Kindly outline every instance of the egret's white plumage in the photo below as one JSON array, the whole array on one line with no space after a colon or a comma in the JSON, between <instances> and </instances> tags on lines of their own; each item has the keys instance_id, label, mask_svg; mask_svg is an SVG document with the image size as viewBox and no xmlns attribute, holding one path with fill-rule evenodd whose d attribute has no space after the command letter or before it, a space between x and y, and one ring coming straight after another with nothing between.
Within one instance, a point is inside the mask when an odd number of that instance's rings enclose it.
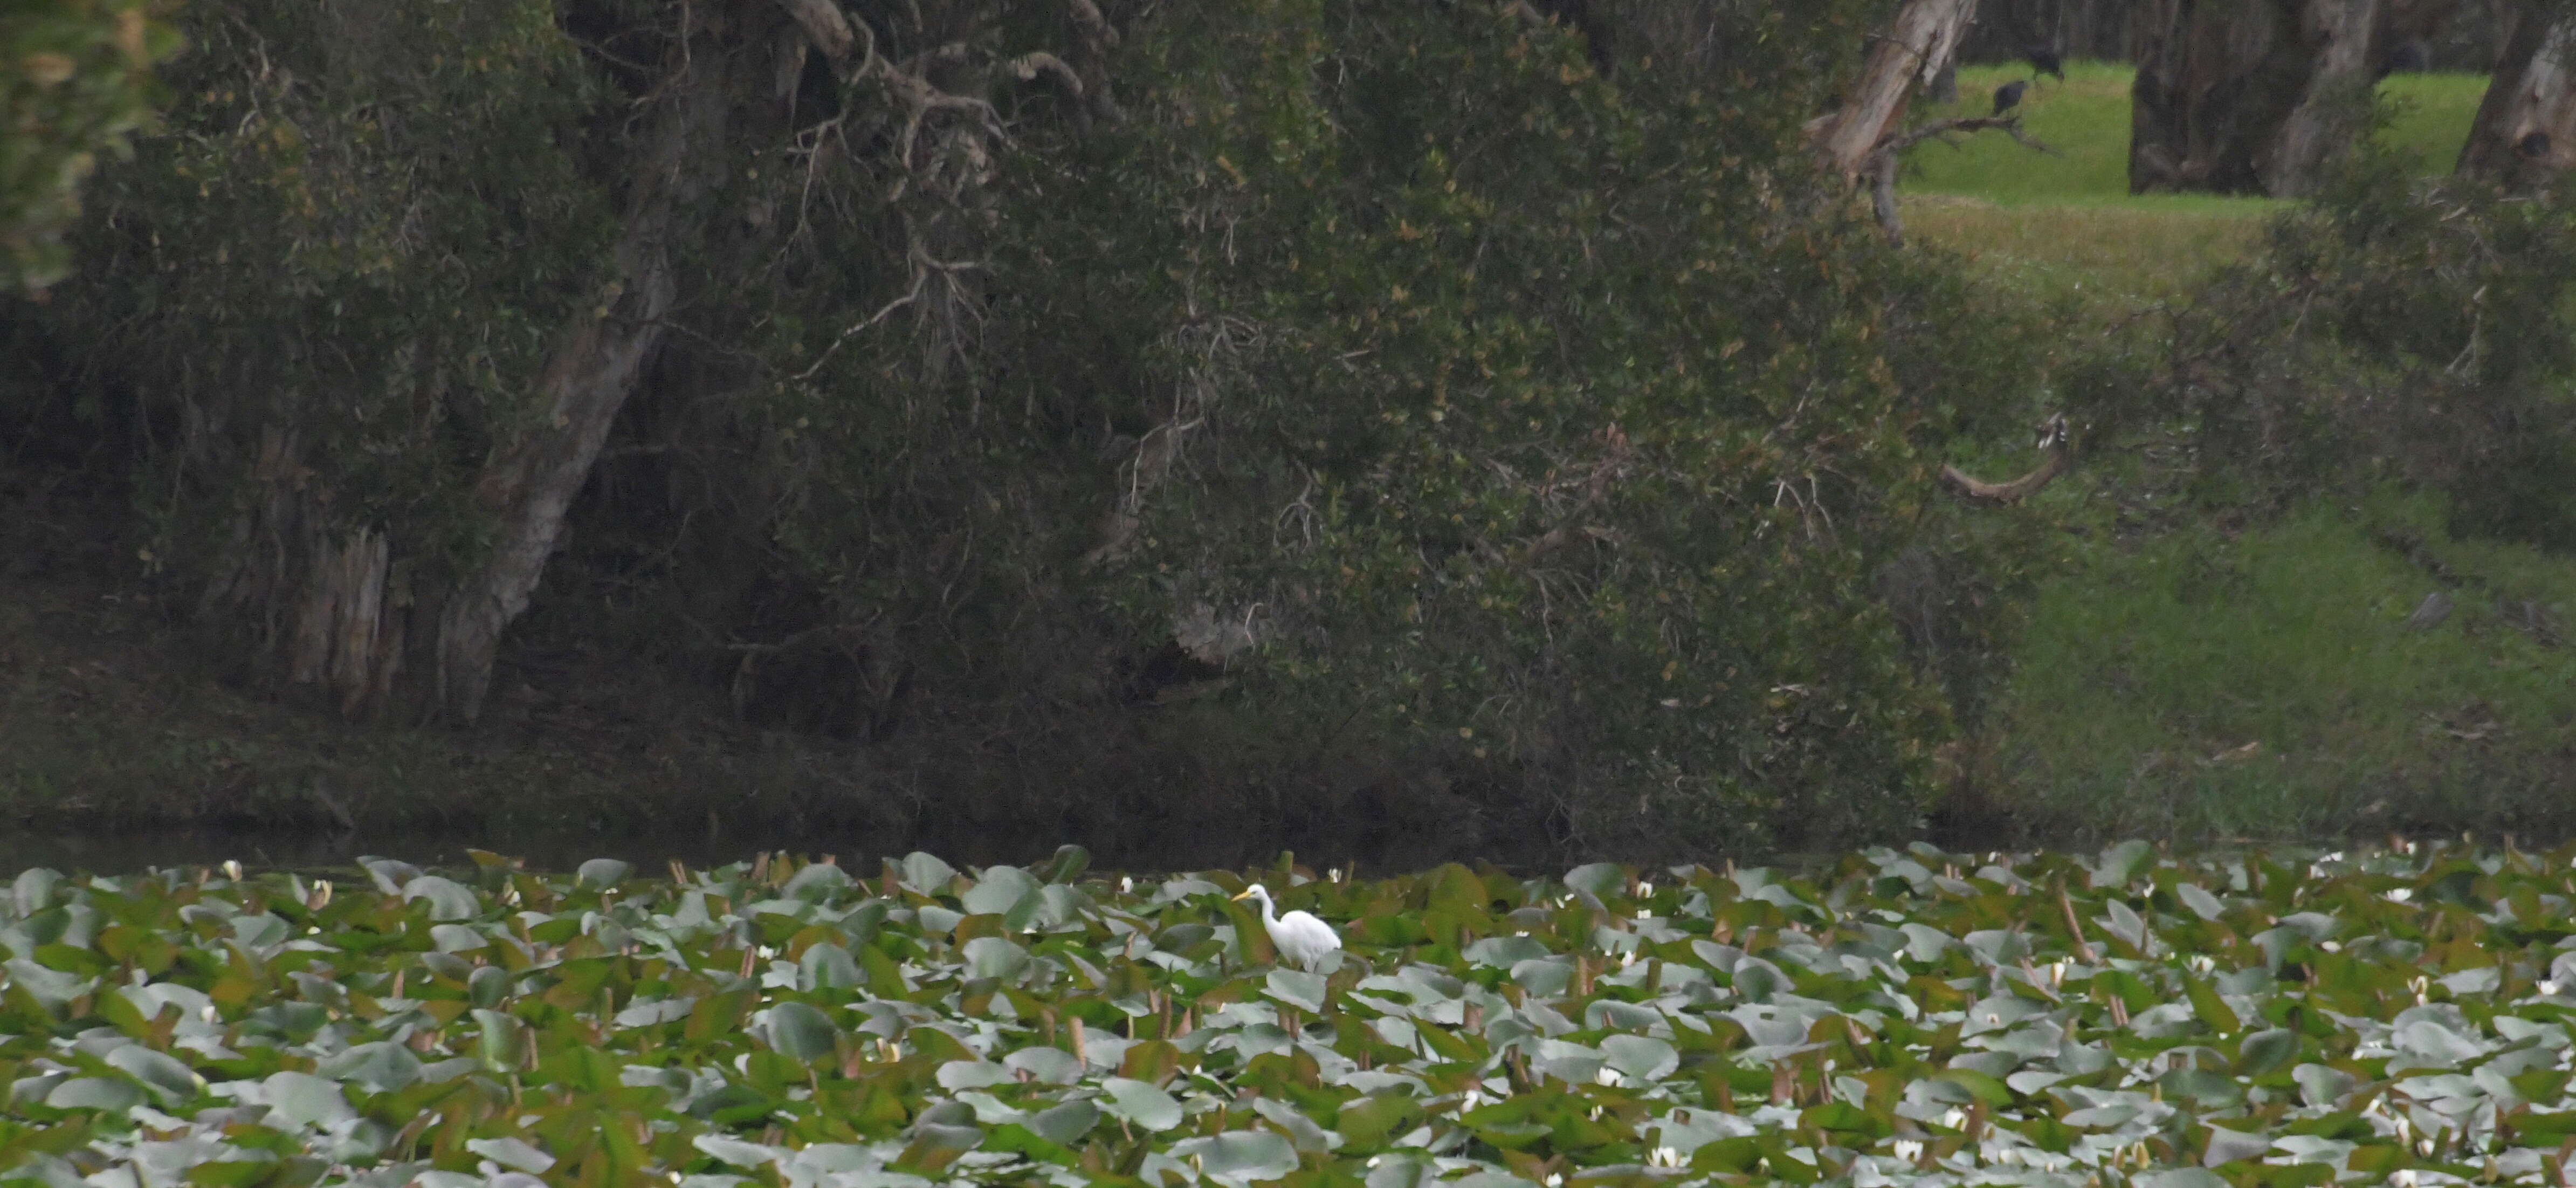
<instances>
[{"instance_id":1,"label":"egret's white plumage","mask_svg":"<svg viewBox=\"0 0 2576 1188\"><path fill-rule=\"evenodd\" d=\"M1291 911L1283 916L1276 915L1272 899L1263 885L1254 884L1233 899L1257 899L1261 905L1263 925L1281 958L1311 971L1327 954L1341 949L1340 938L1333 928L1318 917L1301 910Z\"/></svg>"}]
</instances>

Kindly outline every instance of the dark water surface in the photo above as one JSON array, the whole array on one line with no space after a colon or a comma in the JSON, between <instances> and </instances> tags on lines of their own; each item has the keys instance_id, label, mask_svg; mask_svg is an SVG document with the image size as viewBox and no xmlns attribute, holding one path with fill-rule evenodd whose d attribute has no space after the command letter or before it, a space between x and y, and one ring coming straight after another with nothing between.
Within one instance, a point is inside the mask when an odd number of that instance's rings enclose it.
<instances>
[{"instance_id":1,"label":"dark water surface","mask_svg":"<svg viewBox=\"0 0 2576 1188\"><path fill-rule=\"evenodd\" d=\"M318 834L229 831L154 831L91 835L0 834L0 878L33 867L101 874L120 874L161 867L210 867L233 859L250 868L317 871L353 868L358 856L393 857L427 868L472 866L469 849L481 849L523 860L530 870L565 872L594 857L619 858L645 873L661 872L673 858L697 868L747 859L765 848L814 856L830 853L853 870L873 872L882 854L851 837L712 837L703 829L642 834L520 833L498 836L457 833ZM1032 862L1045 854L986 857L979 865L1000 861ZM953 863L969 859L942 854Z\"/></svg>"},{"instance_id":2,"label":"dark water surface","mask_svg":"<svg viewBox=\"0 0 2576 1188\"><path fill-rule=\"evenodd\" d=\"M174 830L97 833L0 833L0 881L37 866L68 873L121 874L163 867L213 867L234 859L248 868L324 872L353 870L359 856L395 858L426 868L462 868L474 865L468 851L477 848L521 860L530 871L570 872L590 858L621 858L646 875L662 872L675 859L697 869L748 860L766 850L817 858L829 854L849 870L874 874L881 861L924 848L960 868L1045 863L1053 858L1053 846L1033 850L944 839L923 845L902 837L873 839L841 830L790 832L753 830L712 832L701 827L603 833L581 830L493 832L441 831L325 833L225 830ZM1280 856L1276 850L1263 853L1177 852L1147 855L1095 855L1094 869L1140 872L1273 866ZM1403 873L1435 866L1456 856L1442 851L1408 855L1375 849L1356 868L1362 877ZM1311 868L1339 867L1352 860L1349 854L1299 851L1296 859Z\"/></svg>"}]
</instances>

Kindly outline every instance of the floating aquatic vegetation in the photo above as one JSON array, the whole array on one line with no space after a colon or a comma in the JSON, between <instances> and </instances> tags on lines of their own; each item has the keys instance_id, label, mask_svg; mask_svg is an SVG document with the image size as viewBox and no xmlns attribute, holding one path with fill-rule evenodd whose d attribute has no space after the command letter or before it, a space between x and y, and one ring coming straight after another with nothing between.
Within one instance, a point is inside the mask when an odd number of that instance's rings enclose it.
<instances>
[{"instance_id":1,"label":"floating aquatic vegetation","mask_svg":"<svg viewBox=\"0 0 2576 1188\"><path fill-rule=\"evenodd\" d=\"M490 854L453 877L372 859L359 886L232 870L76 878L29 870L0 902L0 1181L56 1185L571 1184L914 1186L957 1182L1428 1185L1725 1183L2275 1185L2492 1182L2560 1184L2576 1135L2567 1016L2576 1006L2570 856L2452 851L2174 861L2132 842L2091 859L1868 851L1804 878L1765 870L1583 868L1537 881L1455 866L1368 883L1259 871L1283 900L1340 926L1347 948L1314 972L1278 967L1230 872L1103 881L1070 848L1045 869L961 871L921 854L867 877L781 857L647 881L611 859L547 877Z\"/></svg>"}]
</instances>

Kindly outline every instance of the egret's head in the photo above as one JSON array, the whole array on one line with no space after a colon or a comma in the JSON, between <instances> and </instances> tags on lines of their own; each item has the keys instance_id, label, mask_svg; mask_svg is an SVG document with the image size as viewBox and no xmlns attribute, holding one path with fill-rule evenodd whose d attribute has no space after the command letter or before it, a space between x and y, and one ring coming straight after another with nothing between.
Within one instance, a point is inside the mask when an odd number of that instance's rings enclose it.
<instances>
[{"instance_id":1,"label":"egret's head","mask_svg":"<svg viewBox=\"0 0 2576 1188\"><path fill-rule=\"evenodd\" d=\"M1238 901L1250 898L1255 898L1268 903L1270 898L1265 886L1255 883L1242 892L1230 898L1233 900Z\"/></svg>"}]
</instances>

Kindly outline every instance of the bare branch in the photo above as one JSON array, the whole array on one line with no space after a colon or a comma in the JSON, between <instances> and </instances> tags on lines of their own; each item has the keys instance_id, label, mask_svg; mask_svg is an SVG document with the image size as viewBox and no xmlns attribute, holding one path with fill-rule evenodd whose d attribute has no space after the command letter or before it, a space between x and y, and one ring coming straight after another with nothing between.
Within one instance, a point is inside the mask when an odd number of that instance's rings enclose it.
<instances>
[{"instance_id":1,"label":"bare branch","mask_svg":"<svg viewBox=\"0 0 2576 1188\"><path fill-rule=\"evenodd\" d=\"M1085 89L1083 82L1071 67L1053 54L1043 51L1033 51L1009 62L1008 66L1015 76L1024 81L1034 80L1041 72L1055 78L1077 99L1084 97Z\"/></svg>"},{"instance_id":2,"label":"bare branch","mask_svg":"<svg viewBox=\"0 0 2576 1188\"><path fill-rule=\"evenodd\" d=\"M2051 417L2044 429L2040 447L2048 454L2040 466L2018 478L1999 483L1980 480L1951 465L1944 465L1940 480L1963 497L1975 502L2003 505L2016 503L2037 493L2071 467L2072 454L2069 430L2062 415Z\"/></svg>"},{"instance_id":3,"label":"bare branch","mask_svg":"<svg viewBox=\"0 0 2576 1188\"><path fill-rule=\"evenodd\" d=\"M855 37L851 25L838 7L829 0L776 0L805 31L812 43L837 65L846 62L850 56Z\"/></svg>"},{"instance_id":4,"label":"bare branch","mask_svg":"<svg viewBox=\"0 0 2576 1188\"><path fill-rule=\"evenodd\" d=\"M816 360L813 364L792 378L799 381L807 380L819 370L847 339L859 332L879 323L899 309L919 300L931 274L929 269L916 269L911 287L902 295L888 302L868 318L845 328Z\"/></svg>"}]
</instances>

